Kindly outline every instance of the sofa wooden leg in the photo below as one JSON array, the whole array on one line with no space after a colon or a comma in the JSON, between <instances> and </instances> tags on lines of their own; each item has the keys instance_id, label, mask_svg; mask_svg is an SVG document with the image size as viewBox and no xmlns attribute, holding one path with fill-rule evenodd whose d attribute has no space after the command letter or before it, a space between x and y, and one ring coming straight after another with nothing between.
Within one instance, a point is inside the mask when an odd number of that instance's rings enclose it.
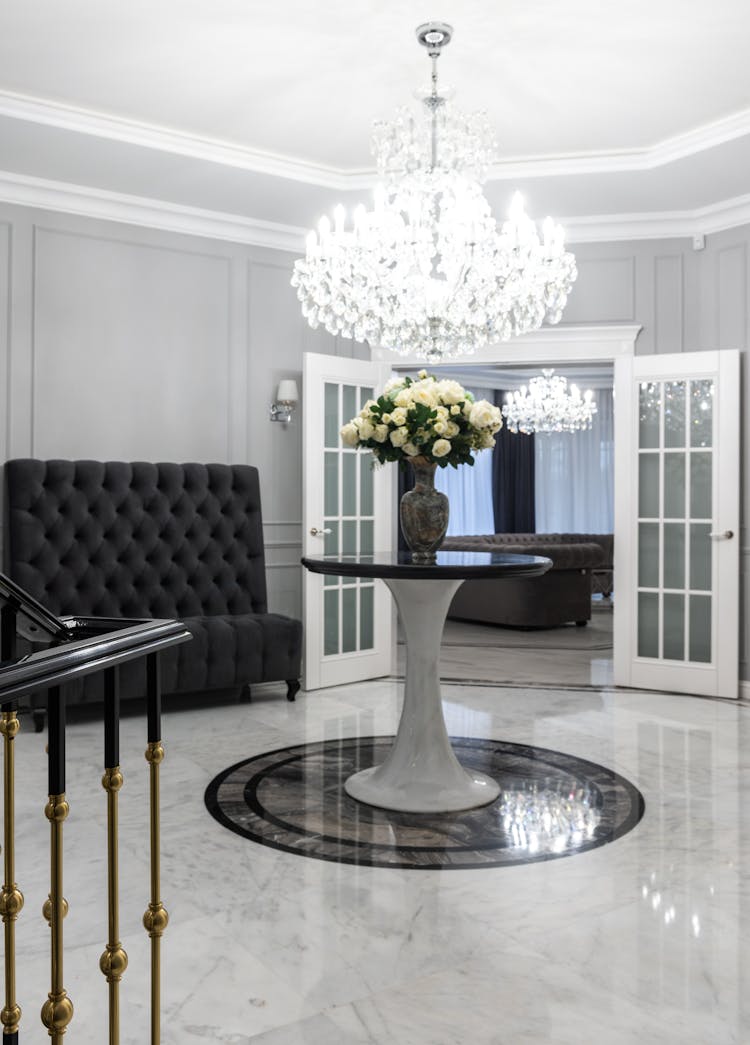
<instances>
[{"instance_id":1,"label":"sofa wooden leg","mask_svg":"<svg viewBox=\"0 0 750 1045\"><path fill-rule=\"evenodd\" d=\"M248 703L252 702L252 693L250 684L246 684L241 688L239 699L241 703Z\"/></svg>"},{"instance_id":2,"label":"sofa wooden leg","mask_svg":"<svg viewBox=\"0 0 750 1045\"><path fill-rule=\"evenodd\" d=\"M585 620L580 620L575 622L577 627L583 627L587 625L589 621Z\"/></svg>"},{"instance_id":3,"label":"sofa wooden leg","mask_svg":"<svg viewBox=\"0 0 750 1045\"><path fill-rule=\"evenodd\" d=\"M295 701L295 696L300 688L300 683L298 679L286 680L287 684L287 701Z\"/></svg>"}]
</instances>

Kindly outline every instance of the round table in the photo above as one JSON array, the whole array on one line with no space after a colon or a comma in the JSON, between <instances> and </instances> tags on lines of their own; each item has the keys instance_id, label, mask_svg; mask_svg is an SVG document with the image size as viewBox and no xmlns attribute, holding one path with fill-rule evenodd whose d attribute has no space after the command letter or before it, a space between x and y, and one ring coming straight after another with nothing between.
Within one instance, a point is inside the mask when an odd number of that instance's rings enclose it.
<instances>
[{"instance_id":1,"label":"round table","mask_svg":"<svg viewBox=\"0 0 750 1045\"><path fill-rule=\"evenodd\" d=\"M383 579L397 603L406 641L406 666L404 700L400 722L392 749L383 764L358 772L347 779L345 789L352 798L376 807L405 812L451 812L477 807L493 801L499 795L499 785L487 775L463 768L452 750L442 711L439 674L439 655L444 622L453 596L463 581L469 578L497 578L541 575L551 567L551 560L537 556L475 552L438 552L435 564L413 563L410 552L352 556L303 557L302 564L313 573Z\"/></svg>"}]
</instances>

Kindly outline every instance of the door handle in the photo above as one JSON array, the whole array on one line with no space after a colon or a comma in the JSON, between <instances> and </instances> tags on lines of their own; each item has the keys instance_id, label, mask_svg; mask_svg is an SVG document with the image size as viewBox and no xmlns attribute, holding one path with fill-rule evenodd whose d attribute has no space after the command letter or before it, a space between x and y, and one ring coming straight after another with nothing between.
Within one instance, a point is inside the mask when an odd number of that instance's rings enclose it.
<instances>
[{"instance_id":1,"label":"door handle","mask_svg":"<svg viewBox=\"0 0 750 1045\"><path fill-rule=\"evenodd\" d=\"M731 530L726 530L721 532L710 532L708 536L710 539L717 540L728 540L734 538L734 532Z\"/></svg>"},{"instance_id":2,"label":"door handle","mask_svg":"<svg viewBox=\"0 0 750 1045\"><path fill-rule=\"evenodd\" d=\"M319 529L315 527L312 527L309 532L311 536L323 536L331 533L333 531L329 528L325 528Z\"/></svg>"}]
</instances>

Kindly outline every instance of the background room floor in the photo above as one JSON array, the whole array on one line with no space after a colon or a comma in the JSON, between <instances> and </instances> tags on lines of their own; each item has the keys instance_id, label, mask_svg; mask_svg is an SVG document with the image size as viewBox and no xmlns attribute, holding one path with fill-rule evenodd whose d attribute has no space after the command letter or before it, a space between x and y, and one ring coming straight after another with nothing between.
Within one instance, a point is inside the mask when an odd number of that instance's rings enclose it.
<instances>
[{"instance_id":1,"label":"background room floor","mask_svg":"<svg viewBox=\"0 0 750 1045\"><path fill-rule=\"evenodd\" d=\"M440 672L443 679L454 681L499 683L510 686L598 688L612 686L613 626L613 609L611 603L593 602L591 621L583 628L572 624L550 629L528 630L450 620L446 622L441 650ZM400 637L398 651L398 675L403 678L405 662L405 648Z\"/></svg>"}]
</instances>

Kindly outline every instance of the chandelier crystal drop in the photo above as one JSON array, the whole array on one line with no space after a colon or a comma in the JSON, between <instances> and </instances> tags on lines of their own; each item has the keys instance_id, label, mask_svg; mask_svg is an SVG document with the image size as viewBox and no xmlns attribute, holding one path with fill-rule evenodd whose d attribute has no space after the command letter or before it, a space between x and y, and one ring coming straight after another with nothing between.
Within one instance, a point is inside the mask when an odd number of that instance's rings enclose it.
<instances>
[{"instance_id":1,"label":"chandelier crystal drop","mask_svg":"<svg viewBox=\"0 0 750 1045\"><path fill-rule=\"evenodd\" d=\"M590 388L582 395L577 385L572 384L568 390L567 379L561 375L555 375L553 369L544 369L541 377L530 378L528 388L523 384L519 390L508 393L502 411L507 428L514 433L521 432L525 434L580 431L592 428L593 415L598 411Z\"/></svg>"},{"instance_id":2,"label":"chandelier crystal drop","mask_svg":"<svg viewBox=\"0 0 750 1045\"><path fill-rule=\"evenodd\" d=\"M540 328L544 320L557 324L576 276L575 257L565 250L563 229L547 217L540 237L533 221L526 216L520 194L515 194L507 220L498 227L481 187L495 155L495 141L485 113L462 114L454 110L437 85L437 59L452 37L452 27L435 21L417 28L417 36L432 60L431 87L423 95L420 112L400 109L393 122L377 121L371 137L380 180L375 190L373 210L358 206L348 224L343 206L335 209L333 223L324 215L316 232L309 233L305 258L295 262L292 281L310 327L324 326L330 333L434 362L470 354L480 347Z\"/></svg>"}]
</instances>

